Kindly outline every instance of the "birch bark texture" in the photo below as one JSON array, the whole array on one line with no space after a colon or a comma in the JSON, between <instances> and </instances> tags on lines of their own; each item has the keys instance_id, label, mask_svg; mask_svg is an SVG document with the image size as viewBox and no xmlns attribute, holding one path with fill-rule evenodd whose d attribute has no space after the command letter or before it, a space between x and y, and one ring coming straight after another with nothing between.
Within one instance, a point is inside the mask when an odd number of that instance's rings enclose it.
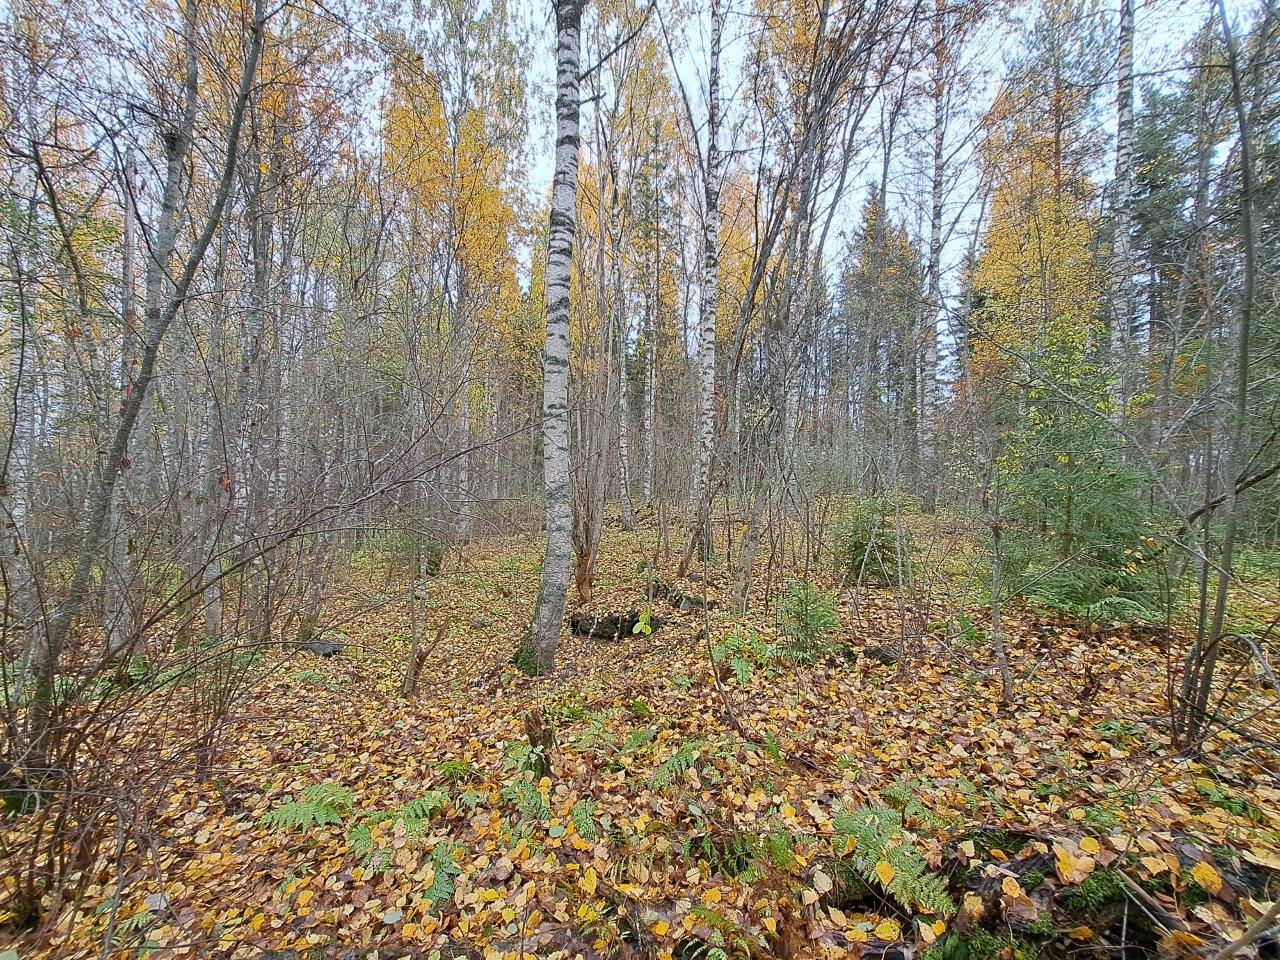
<instances>
[{"instance_id":1,"label":"birch bark texture","mask_svg":"<svg viewBox=\"0 0 1280 960\"><path fill-rule=\"evenodd\" d=\"M698 543L705 537L710 512L711 470L715 438L716 322L718 307L720 211L719 206L721 156L718 142L720 122L719 94L721 49L724 19L720 0L711 0L710 13L711 25L708 76L707 140L704 174L702 261L698 326L697 378L698 386L698 420L695 440L691 500L695 518L681 568L681 576L686 572Z\"/></svg>"},{"instance_id":2,"label":"birch bark texture","mask_svg":"<svg viewBox=\"0 0 1280 960\"><path fill-rule=\"evenodd\" d=\"M554 670L557 644L562 629L566 594L572 557L568 380L570 313L570 277L575 235L579 148L581 18L586 3L581 0L556 0L554 7L557 36L556 149L550 213L545 288L546 336L543 369L543 473L546 501L546 544L538 603L525 642L531 662L525 665L540 675Z\"/></svg>"}]
</instances>

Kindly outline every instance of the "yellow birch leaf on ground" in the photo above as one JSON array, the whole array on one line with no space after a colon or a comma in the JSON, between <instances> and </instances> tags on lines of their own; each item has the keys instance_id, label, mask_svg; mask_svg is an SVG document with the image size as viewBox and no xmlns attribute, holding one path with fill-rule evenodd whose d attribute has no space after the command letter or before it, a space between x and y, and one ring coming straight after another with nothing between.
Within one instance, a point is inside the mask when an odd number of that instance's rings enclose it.
<instances>
[{"instance_id":1,"label":"yellow birch leaf on ground","mask_svg":"<svg viewBox=\"0 0 1280 960\"><path fill-rule=\"evenodd\" d=\"M651 925L651 931L658 936L664 936L670 929L670 924L665 920L659 920Z\"/></svg>"},{"instance_id":2,"label":"yellow birch leaf on ground","mask_svg":"<svg viewBox=\"0 0 1280 960\"><path fill-rule=\"evenodd\" d=\"M958 848L967 858L972 858L976 856L976 850L974 841L970 840L962 841L958 846Z\"/></svg>"},{"instance_id":3,"label":"yellow birch leaf on ground","mask_svg":"<svg viewBox=\"0 0 1280 960\"><path fill-rule=\"evenodd\" d=\"M1169 870L1168 864L1161 857L1147 856L1140 857L1141 864L1154 876Z\"/></svg>"},{"instance_id":4,"label":"yellow birch leaf on ground","mask_svg":"<svg viewBox=\"0 0 1280 960\"><path fill-rule=\"evenodd\" d=\"M1067 933L1068 938L1079 941L1085 941L1093 939L1095 935L1093 930L1088 925L1081 925L1070 930Z\"/></svg>"},{"instance_id":5,"label":"yellow birch leaf on ground","mask_svg":"<svg viewBox=\"0 0 1280 960\"><path fill-rule=\"evenodd\" d=\"M1200 936L1184 931L1173 931L1161 939L1160 945L1163 952L1168 955L1178 957L1189 957L1195 955L1205 942Z\"/></svg>"},{"instance_id":6,"label":"yellow birch leaf on ground","mask_svg":"<svg viewBox=\"0 0 1280 960\"><path fill-rule=\"evenodd\" d=\"M1055 845L1055 866L1060 880L1064 883L1071 883L1076 869L1076 861L1074 856L1069 850Z\"/></svg>"},{"instance_id":7,"label":"yellow birch leaf on ground","mask_svg":"<svg viewBox=\"0 0 1280 960\"><path fill-rule=\"evenodd\" d=\"M813 877L813 885L815 890L820 894L826 893L831 891L833 887L833 882L826 874L819 870L814 872Z\"/></svg>"},{"instance_id":8,"label":"yellow birch leaf on ground","mask_svg":"<svg viewBox=\"0 0 1280 960\"><path fill-rule=\"evenodd\" d=\"M1080 883L1093 872L1097 862L1090 856L1081 854L1077 855L1076 851L1062 842L1054 842L1056 869L1060 880L1064 883Z\"/></svg>"},{"instance_id":9,"label":"yellow birch leaf on ground","mask_svg":"<svg viewBox=\"0 0 1280 960\"><path fill-rule=\"evenodd\" d=\"M1013 898L1018 898L1024 896L1023 891L1016 878L1005 876L1002 881L1002 891L1006 897Z\"/></svg>"},{"instance_id":10,"label":"yellow birch leaf on ground","mask_svg":"<svg viewBox=\"0 0 1280 960\"><path fill-rule=\"evenodd\" d=\"M1206 862L1199 862L1190 871L1193 879L1211 895L1218 895L1223 890L1223 881L1221 876L1213 866Z\"/></svg>"},{"instance_id":11,"label":"yellow birch leaf on ground","mask_svg":"<svg viewBox=\"0 0 1280 960\"><path fill-rule=\"evenodd\" d=\"M888 941L895 941L899 939L901 934L901 927L897 920L888 919L883 921L876 926L874 932L877 939Z\"/></svg>"},{"instance_id":12,"label":"yellow birch leaf on ground","mask_svg":"<svg viewBox=\"0 0 1280 960\"><path fill-rule=\"evenodd\" d=\"M846 915L842 911L835 907L829 907L828 912L833 922L843 929L848 923Z\"/></svg>"},{"instance_id":13,"label":"yellow birch leaf on ground","mask_svg":"<svg viewBox=\"0 0 1280 960\"><path fill-rule=\"evenodd\" d=\"M1280 852L1273 850L1249 848L1241 851L1241 857L1257 865L1267 867L1274 870L1280 870Z\"/></svg>"},{"instance_id":14,"label":"yellow birch leaf on ground","mask_svg":"<svg viewBox=\"0 0 1280 960\"><path fill-rule=\"evenodd\" d=\"M971 918L978 918L982 916L985 911L985 907L983 898L972 892L966 892L964 895L962 908L964 913Z\"/></svg>"},{"instance_id":15,"label":"yellow birch leaf on ground","mask_svg":"<svg viewBox=\"0 0 1280 960\"><path fill-rule=\"evenodd\" d=\"M806 906L812 905L818 902L819 896L812 890L806 889L801 891L801 897L802 903Z\"/></svg>"},{"instance_id":16,"label":"yellow birch leaf on ground","mask_svg":"<svg viewBox=\"0 0 1280 960\"><path fill-rule=\"evenodd\" d=\"M598 877L593 867L588 867L579 882L579 886L589 894L594 895L597 887Z\"/></svg>"},{"instance_id":17,"label":"yellow birch leaf on ground","mask_svg":"<svg viewBox=\"0 0 1280 960\"><path fill-rule=\"evenodd\" d=\"M891 864L884 860L880 860L876 865L874 869L876 876L886 888L891 883L895 875L895 870Z\"/></svg>"},{"instance_id":18,"label":"yellow birch leaf on ground","mask_svg":"<svg viewBox=\"0 0 1280 960\"><path fill-rule=\"evenodd\" d=\"M1096 839L1092 837L1085 837L1080 842L1081 850L1085 853L1091 855L1097 855L1101 849L1100 845Z\"/></svg>"},{"instance_id":19,"label":"yellow birch leaf on ground","mask_svg":"<svg viewBox=\"0 0 1280 960\"><path fill-rule=\"evenodd\" d=\"M722 898L721 891L717 888L713 888L703 892L701 899L706 904L712 904L720 902Z\"/></svg>"},{"instance_id":20,"label":"yellow birch leaf on ground","mask_svg":"<svg viewBox=\"0 0 1280 960\"><path fill-rule=\"evenodd\" d=\"M772 934L777 934L777 920L773 917L764 917L763 922L766 929Z\"/></svg>"}]
</instances>

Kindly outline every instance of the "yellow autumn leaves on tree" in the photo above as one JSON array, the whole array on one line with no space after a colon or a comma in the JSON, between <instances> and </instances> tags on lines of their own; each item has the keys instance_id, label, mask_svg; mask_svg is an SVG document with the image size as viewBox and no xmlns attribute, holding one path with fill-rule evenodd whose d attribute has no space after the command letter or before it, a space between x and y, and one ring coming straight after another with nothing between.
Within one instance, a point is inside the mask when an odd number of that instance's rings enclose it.
<instances>
[{"instance_id":1,"label":"yellow autumn leaves on tree","mask_svg":"<svg viewBox=\"0 0 1280 960\"><path fill-rule=\"evenodd\" d=\"M972 371L978 380L1003 373L1033 359L1064 374L1078 373L1088 346L1102 328L1097 311L1105 281L1095 254L1096 218L1088 206L1092 186L1062 153L1061 144L1050 134L1029 128L1024 119L1012 118L1003 124L994 124L985 152L994 183L988 229L971 282L982 306L971 352Z\"/></svg>"}]
</instances>

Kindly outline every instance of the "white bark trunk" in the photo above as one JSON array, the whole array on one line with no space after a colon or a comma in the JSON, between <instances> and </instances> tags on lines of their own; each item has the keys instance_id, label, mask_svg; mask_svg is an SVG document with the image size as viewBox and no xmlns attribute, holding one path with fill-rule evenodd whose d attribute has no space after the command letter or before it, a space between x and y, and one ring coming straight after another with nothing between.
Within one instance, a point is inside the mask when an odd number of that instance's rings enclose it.
<instances>
[{"instance_id":1,"label":"white bark trunk","mask_svg":"<svg viewBox=\"0 0 1280 960\"><path fill-rule=\"evenodd\" d=\"M580 29L583 0L557 0L555 7L557 42L556 156L550 215L545 288L546 304L546 341L543 375L543 469L546 500L547 537L539 599L527 640L534 663L529 664L541 674L554 670L556 649L561 630L572 554L568 390L570 274L575 234L579 144L580 92Z\"/></svg>"},{"instance_id":2,"label":"white bark trunk","mask_svg":"<svg viewBox=\"0 0 1280 960\"><path fill-rule=\"evenodd\" d=\"M720 172L721 160L718 141L720 120L719 101L720 59L723 22L720 0L711 0L711 32L709 56L707 146L704 175L703 244L703 265L700 291L697 368L698 384L698 418L694 449L691 504L695 519L680 572L688 568L697 541L705 538L709 512L710 479L715 437L715 415L716 322L718 305L720 212L719 207Z\"/></svg>"}]
</instances>

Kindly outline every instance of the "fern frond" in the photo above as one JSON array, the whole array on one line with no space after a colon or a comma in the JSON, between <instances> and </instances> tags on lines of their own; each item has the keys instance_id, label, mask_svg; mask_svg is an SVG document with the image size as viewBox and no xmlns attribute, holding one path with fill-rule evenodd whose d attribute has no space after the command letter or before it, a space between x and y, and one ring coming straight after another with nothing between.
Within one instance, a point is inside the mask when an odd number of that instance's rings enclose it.
<instances>
[{"instance_id":1,"label":"fern frond","mask_svg":"<svg viewBox=\"0 0 1280 960\"><path fill-rule=\"evenodd\" d=\"M704 747L700 741L688 741L679 748L676 753L659 765L652 778L652 786L656 789L665 789L686 772L695 766Z\"/></svg>"},{"instance_id":2,"label":"fern frond","mask_svg":"<svg viewBox=\"0 0 1280 960\"><path fill-rule=\"evenodd\" d=\"M885 806L872 806L839 812L832 822L837 835L853 839L853 850L849 859L855 871L864 882L881 888L906 909L917 909L940 916L947 916L954 912L955 907L942 881L931 872L923 856L903 833L902 813ZM883 861L893 868L888 884L877 867Z\"/></svg>"},{"instance_id":3,"label":"fern frond","mask_svg":"<svg viewBox=\"0 0 1280 960\"><path fill-rule=\"evenodd\" d=\"M448 804L449 796L447 792L440 790L429 790L403 806L398 812L398 817L407 821L426 821Z\"/></svg>"},{"instance_id":4,"label":"fern frond","mask_svg":"<svg viewBox=\"0 0 1280 960\"><path fill-rule=\"evenodd\" d=\"M348 789L340 785L326 782L309 786L302 791L299 800L288 802L265 814L262 819L267 826L273 829L305 828L342 823L354 810L355 798Z\"/></svg>"},{"instance_id":5,"label":"fern frond","mask_svg":"<svg viewBox=\"0 0 1280 960\"><path fill-rule=\"evenodd\" d=\"M463 848L446 840L438 843L432 852L431 861L433 868L433 880L421 896L432 904L432 908L439 909L453 899L456 887L453 879L461 873L461 868L457 862L457 855Z\"/></svg>"},{"instance_id":6,"label":"fern frond","mask_svg":"<svg viewBox=\"0 0 1280 960\"><path fill-rule=\"evenodd\" d=\"M599 829L595 819L598 802L592 799L584 799L578 801L571 810L571 818L577 834L585 840L596 840L599 835Z\"/></svg>"},{"instance_id":7,"label":"fern frond","mask_svg":"<svg viewBox=\"0 0 1280 960\"><path fill-rule=\"evenodd\" d=\"M525 778L514 782L503 789L503 797L514 806L522 819L541 822L549 817L551 812L548 802L534 784Z\"/></svg>"}]
</instances>

